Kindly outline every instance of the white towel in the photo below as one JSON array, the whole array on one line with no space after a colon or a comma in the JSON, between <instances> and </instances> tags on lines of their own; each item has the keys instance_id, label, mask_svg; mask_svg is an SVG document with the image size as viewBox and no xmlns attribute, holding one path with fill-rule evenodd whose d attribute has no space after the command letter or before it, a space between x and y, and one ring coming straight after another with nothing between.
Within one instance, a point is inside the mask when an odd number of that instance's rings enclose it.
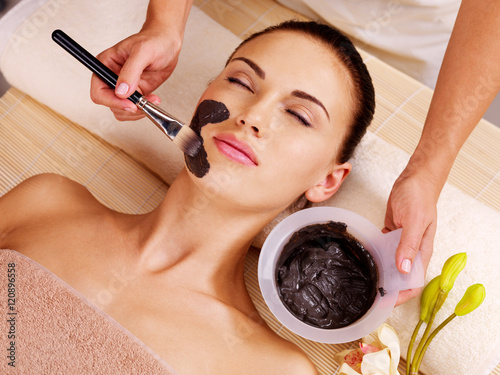
<instances>
[{"instance_id":1,"label":"white towel","mask_svg":"<svg viewBox=\"0 0 500 375\"><path fill-rule=\"evenodd\" d=\"M434 244L435 250L427 271L426 283L441 273L442 266L448 257L459 252L467 252L468 258L467 265L457 279L454 287L436 318L437 325L451 314L468 286L477 283L483 283L486 289L486 299L477 310L463 317L458 317L437 335L426 354L420 370L429 375L488 375L500 361L500 290L499 286L500 254L498 250L498 238L500 226L500 212L488 207L446 183L438 203L438 226ZM405 166L409 157L406 153L384 141L368 131L352 161L353 171L336 195L319 205L328 205L348 209L364 216L380 228L384 228L384 219L387 199L393 183ZM393 326L398 333L401 343L402 356L405 357L409 341L414 328L419 319L419 297L414 299L394 309L387 323ZM261 244L272 227L293 211L283 213L256 238L257 244Z\"/></svg>"}]
</instances>

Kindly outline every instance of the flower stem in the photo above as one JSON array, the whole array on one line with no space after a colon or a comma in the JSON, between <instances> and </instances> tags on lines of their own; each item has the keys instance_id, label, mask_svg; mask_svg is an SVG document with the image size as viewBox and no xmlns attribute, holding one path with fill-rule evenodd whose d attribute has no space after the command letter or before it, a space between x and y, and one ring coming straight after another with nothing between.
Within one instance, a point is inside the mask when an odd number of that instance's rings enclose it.
<instances>
[{"instance_id":1,"label":"flower stem","mask_svg":"<svg viewBox=\"0 0 500 375\"><path fill-rule=\"evenodd\" d=\"M444 301L447 297L447 293L441 290L438 295L435 305L431 314L430 318L420 342L414 354L411 366L411 371L414 372L416 371L416 364L421 352L424 345L431 332L432 325L434 321L436 315L439 309L442 305Z\"/></svg>"},{"instance_id":2,"label":"flower stem","mask_svg":"<svg viewBox=\"0 0 500 375\"><path fill-rule=\"evenodd\" d=\"M439 332L442 329L457 316L454 312L434 330L426 341L418 358L417 357L417 361L415 369L418 373L421 362L428 347L433 339Z\"/></svg>"},{"instance_id":3,"label":"flower stem","mask_svg":"<svg viewBox=\"0 0 500 375\"><path fill-rule=\"evenodd\" d=\"M414 343L419 330L423 322L424 321L420 319L415 328L410 341L409 344L407 353L406 364L406 375L410 375L411 357Z\"/></svg>"}]
</instances>

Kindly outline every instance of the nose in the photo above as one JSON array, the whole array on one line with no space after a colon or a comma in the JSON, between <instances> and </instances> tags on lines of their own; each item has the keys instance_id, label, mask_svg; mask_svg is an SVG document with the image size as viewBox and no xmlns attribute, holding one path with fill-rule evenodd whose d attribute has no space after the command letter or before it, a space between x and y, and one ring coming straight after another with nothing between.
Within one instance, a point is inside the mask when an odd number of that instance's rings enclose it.
<instances>
[{"instance_id":1,"label":"nose","mask_svg":"<svg viewBox=\"0 0 500 375\"><path fill-rule=\"evenodd\" d=\"M249 126L249 127L253 133L257 136L261 137L262 136L262 132L260 130L258 126L252 125L254 126ZM239 126L240 125L245 126L247 120L246 120L243 118L238 121Z\"/></svg>"},{"instance_id":2,"label":"nose","mask_svg":"<svg viewBox=\"0 0 500 375\"><path fill-rule=\"evenodd\" d=\"M237 116L236 120L236 124L240 126L247 127L252 133L255 137L261 138L265 136L269 127L271 109L269 106L262 103L255 103L248 106Z\"/></svg>"}]
</instances>

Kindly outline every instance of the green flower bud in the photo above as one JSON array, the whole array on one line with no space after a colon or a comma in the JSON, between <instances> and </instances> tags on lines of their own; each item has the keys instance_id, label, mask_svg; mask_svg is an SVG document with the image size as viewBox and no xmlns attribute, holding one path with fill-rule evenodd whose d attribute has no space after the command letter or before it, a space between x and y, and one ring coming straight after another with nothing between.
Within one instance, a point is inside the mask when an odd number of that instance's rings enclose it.
<instances>
[{"instance_id":1,"label":"green flower bud","mask_svg":"<svg viewBox=\"0 0 500 375\"><path fill-rule=\"evenodd\" d=\"M440 276L437 276L428 283L424 289L421 296L420 305L420 319L426 323L428 323L433 309L440 291Z\"/></svg>"},{"instance_id":2,"label":"green flower bud","mask_svg":"<svg viewBox=\"0 0 500 375\"><path fill-rule=\"evenodd\" d=\"M466 265L467 258L467 254L465 252L456 254L447 259L442 268L440 286L441 290L445 292L449 292L453 287L455 280L458 275Z\"/></svg>"},{"instance_id":3,"label":"green flower bud","mask_svg":"<svg viewBox=\"0 0 500 375\"><path fill-rule=\"evenodd\" d=\"M485 287L481 284L474 284L469 287L464 294L464 295L455 308L455 315L460 316L466 315L474 310L481 305L485 297Z\"/></svg>"}]
</instances>

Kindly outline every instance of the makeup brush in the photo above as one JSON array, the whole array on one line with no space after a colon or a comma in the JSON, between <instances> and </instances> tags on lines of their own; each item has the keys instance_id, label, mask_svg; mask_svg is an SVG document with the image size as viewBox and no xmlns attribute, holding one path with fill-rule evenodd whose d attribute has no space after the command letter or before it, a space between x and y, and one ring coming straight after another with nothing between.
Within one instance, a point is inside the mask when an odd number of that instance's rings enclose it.
<instances>
[{"instance_id":1,"label":"makeup brush","mask_svg":"<svg viewBox=\"0 0 500 375\"><path fill-rule=\"evenodd\" d=\"M155 125L177 145L182 151L190 156L195 156L198 152L201 146L202 142L201 138L190 128L157 106L148 101L140 92L136 91L127 99L137 105ZM116 87L118 76L112 71L61 30L55 30L52 34L52 39L59 45L89 69L112 88Z\"/></svg>"}]
</instances>

